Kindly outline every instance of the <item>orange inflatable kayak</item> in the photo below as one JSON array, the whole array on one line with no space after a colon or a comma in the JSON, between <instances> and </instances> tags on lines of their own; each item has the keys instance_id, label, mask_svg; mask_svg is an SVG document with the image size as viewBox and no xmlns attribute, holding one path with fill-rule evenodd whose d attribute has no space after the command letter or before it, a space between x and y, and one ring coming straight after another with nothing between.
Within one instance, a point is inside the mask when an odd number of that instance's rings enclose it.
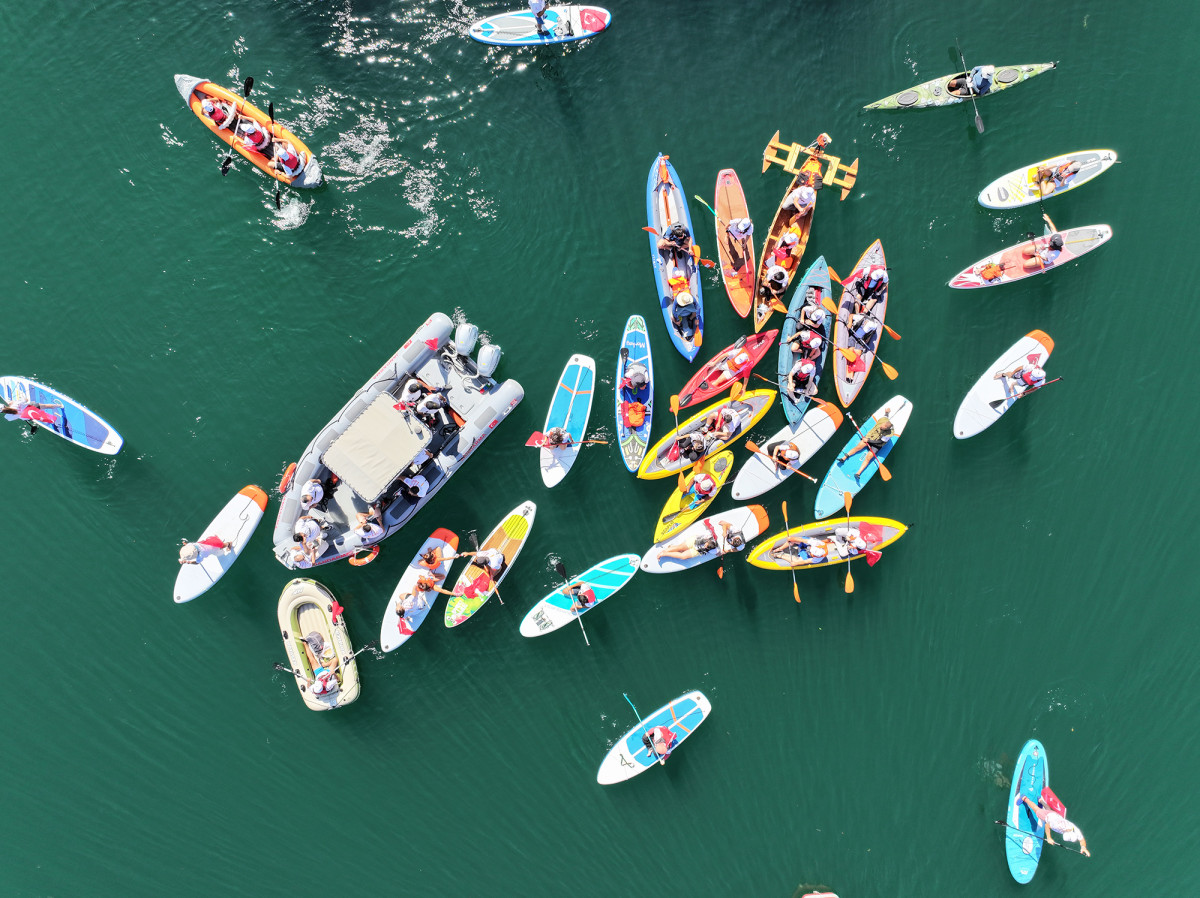
<instances>
[{"instance_id":1,"label":"orange inflatable kayak","mask_svg":"<svg viewBox=\"0 0 1200 898\"><path fill-rule=\"evenodd\" d=\"M322 183L320 164L308 147L293 133L246 99L212 82L178 73L174 76L176 87L189 107L213 134L265 173L286 185L299 188L312 188ZM271 140L261 151L253 147L243 135L234 136L238 124L251 120L270 136ZM291 174L274 158L279 152L288 150L288 144L298 158L298 163ZM219 125L203 110L203 104L207 99L229 114Z\"/></svg>"}]
</instances>

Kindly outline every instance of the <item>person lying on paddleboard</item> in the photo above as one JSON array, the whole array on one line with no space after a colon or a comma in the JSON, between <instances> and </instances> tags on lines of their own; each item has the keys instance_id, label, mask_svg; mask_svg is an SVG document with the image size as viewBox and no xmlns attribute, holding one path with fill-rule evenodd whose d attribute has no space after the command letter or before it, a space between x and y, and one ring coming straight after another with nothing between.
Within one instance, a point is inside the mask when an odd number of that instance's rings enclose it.
<instances>
[{"instance_id":1,"label":"person lying on paddleboard","mask_svg":"<svg viewBox=\"0 0 1200 898\"><path fill-rule=\"evenodd\" d=\"M1047 214L1042 214L1046 225L1046 231L1044 237L1031 239L1030 243L1009 249L1003 255L999 263L991 262L985 264L975 272L986 282L998 280L1007 272L1017 268L1019 272L1013 277L1019 277L1023 274L1038 272L1051 267L1056 263L1064 248L1064 238Z\"/></svg>"},{"instance_id":2,"label":"person lying on paddleboard","mask_svg":"<svg viewBox=\"0 0 1200 898\"><path fill-rule=\"evenodd\" d=\"M856 480L889 442L895 438L894 428L889 418L890 408L885 408L882 415L878 418L870 431L853 447L836 459L839 463L844 462L850 457L863 450L870 450L859 469L854 476Z\"/></svg>"},{"instance_id":3,"label":"person lying on paddleboard","mask_svg":"<svg viewBox=\"0 0 1200 898\"><path fill-rule=\"evenodd\" d=\"M189 542L186 538L182 539L182 544L179 554L179 564L199 564L203 559L219 552L227 552L231 549L233 544L215 535L206 537L194 543Z\"/></svg>"},{"instance_id":4,"label":"person lying on paddleboard","mask_svg":"<svg viewBox=\"0 0 1200 898\"><path fill-rule=\"evenodd\" d=\"M786 389L789 397L794 402L800 402L802 398L811 399L817 392L816 376L818 368L816 360L805 356L797 361L787 375Z\"/></svg>"},{"instance_id":5,"label":"person lying on paddleboard","mask_svg":"<svg viewBox=\"0 0 1200 898\"><path fill-rule=\"evenodd\" d=\"M787 562L792 566L798 566L823 563L828 560L830 549L825 540L795 535L789 535L783 544L775 546L769 551L769 555L778 563L785 563L782 556L787 555Z\"/></svg>"},{"instance_id":6,"label":"person lying on paddleboard","mask_svg":"<svg viewBox=\"0 0 1200 898\"><path fill-rule=\"evenodd\" d=\"M441 566L444 559L452 559L456 556L452 553L444 557L440 546L432 546L421 555L418 566L429 573L435 583L445 579L445 574L438 570Z\"/></svg>"},{"instance_id":7,"label":"person lying on paddleboard","mask_svg":"<svg viewBox=\"0 0 1200 898\"><path fill-rule=\"evenodd\" d=\"M952 79L947 86L948 91L957 96L983 96L990 92L994 79L995 67L991 65L985 65L972 68L966 77L960 77Z\"/></svg>"},{"instance_id":8,"label":"person lying on paddleboard","mask_svg":"<svg viewBox=\"0 0 1200 898\"><path fill-rule=\"evenodd\" d=\"M731 408L727 406L714 411L706 418L703 430L716 442L727 442L735 436L741 428L741 420L738 414Z\"/></svg>"},{"instance_id":9,"label":"person lying on paddleboard","mask_svg":"<svg viewBox=\"0 0 1200 898\"><path fill-rule=\"evenodd\" d=\"M677 734L665 725L652 728L648 733L643 733L642 740L643 746L658 759L664 761L668 758L678 739Z\"/></svg>"},{"instance_id":10,"label":"person lying on paddleboard","mask_svg":"<svg viewBox=\"0 0 1200 898\"><path fill-rule=\"evenodd\" d=\"M670 558L686 560L718 552L724 544L727 550L739 552L745 548L745 540L741 531L732 531L732 525L726 521L718 521L721 533L718 538L711 524L705 521L710 533L700 535L689 541L685 540L672 544L659 550L658 559Z\"/></svg>"},{"instance_id":11,"label":"person lying on paddleboard","mask_svg":"<svg viewBox=\"0 0 1200 898\"><path fill-rule=\"evenodd\" d=\"M9 403L5 403L0 410L0 414L13 417L12 419L23 421L28 424L28 433L31 435L37 432L39 422L55 428L58 424L58 418L45 410L50 409L63 408L62 404L56 403L39 403L30 401L21 397Z\"/></svg>"},{"instance_id":12,"label":"person lying on paddleboard","mask_svg":"<svg viewBox=\"0 0 1200 898\"><path fill-rule=\"evenodd\" d=\"M1069 186L1069 182L1081 169L1080 163L1076 160L1070 160L1066 163L1052 168L1043 166L1037 170L1034 181L1042 197L1048 196L1057 190Z\"/></svg>"},{"instance_id":13,"label":"person lying on paddleboard","mask_svg":"<svg viewBox=\"0 0 1200 898\"><path fill-rule=\"evenodd\" d=\"M1027 796L1019 795L1016 804L1024 803L1027 807L1037 818L1045 824L1045 839L1048 844L1055 845L1051 832L1058 832L1062 837L1064 842L1079 842L1081 854L1090 857L1090 852L1087 848L1086 841L1080 829L1061 814L1046 807L1040 798L1036 803Z\"/></svg>"}]
</instances>

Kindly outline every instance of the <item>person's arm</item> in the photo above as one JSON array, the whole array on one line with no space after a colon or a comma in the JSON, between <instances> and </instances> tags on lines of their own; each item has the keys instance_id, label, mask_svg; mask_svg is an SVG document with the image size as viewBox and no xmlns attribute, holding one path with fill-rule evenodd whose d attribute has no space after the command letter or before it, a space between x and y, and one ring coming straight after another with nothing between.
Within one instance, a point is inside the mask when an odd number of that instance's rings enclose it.
<instances>
[{"instance_id":1,"label":"person's arm","mask_svg":"<svg viewBox=\"0 0 1200 898\"><path fill-rule=\"evenodd\" d=\"M1052 232L1057 232L1058 230L1049 216L1045 213L1043 213L1043 219Z\"/></svg>"}]
</instances>

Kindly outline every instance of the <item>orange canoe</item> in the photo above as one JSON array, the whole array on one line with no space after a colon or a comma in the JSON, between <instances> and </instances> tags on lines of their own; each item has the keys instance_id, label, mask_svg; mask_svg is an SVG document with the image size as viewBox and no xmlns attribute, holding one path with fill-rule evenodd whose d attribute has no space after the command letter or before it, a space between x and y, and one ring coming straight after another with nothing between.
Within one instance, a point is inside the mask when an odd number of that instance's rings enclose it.
<instances>
[{"instance_id":1,"label":"orange canoe","mask_svg":"<svg viewBox=\"0 0 1200 898\"><path fill-rule=\"evenodd\" d=\"M717 245L724 283L727 294L737 314L744 318L748 316L753 304L755 281L755 258L752 235L744 240L735 240L726 229L729 221L749 217L748 206L738 177L732 169L724 169L718 173L716 187L715 202Z\"/></svg>"},{"instance_id":2,"label":"orange canoe","mask_svg":"<svg viewBox=\"0 0 1200 898\"><path fill-rule=\"evenodd\" d=\"M296 135L244 98L212 82L187 75L176 74L174 83L188 106L213 134L265 173L287 185L299 188L312 188L321 185L322 177L319 162L309 149ZM234 138L235 123L247 119L252 120L271 136L272 142L266 149L273 152L271 157L253 148L241 137ZM292 175L272 165L274 148L283 147L290 143L300 161L299 171ZM203 112L202 104L207 98L235 111L226 121L218 125Z\"/></svg>"}]
</instances>

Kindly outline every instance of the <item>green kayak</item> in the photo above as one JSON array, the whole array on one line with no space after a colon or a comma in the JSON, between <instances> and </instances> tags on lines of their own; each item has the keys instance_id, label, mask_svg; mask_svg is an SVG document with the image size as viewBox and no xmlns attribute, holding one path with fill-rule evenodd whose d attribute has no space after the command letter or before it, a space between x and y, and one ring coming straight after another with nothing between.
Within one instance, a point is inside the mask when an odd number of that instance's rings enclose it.
<instances>
[{"instance_id":1,"label":"green kayak","mask_svg":"<svg viewBox=\"0 0 1200 898\"><path fill-rule=\"evenodd\" d=\"M965 76L966 72L959 72L925 82L867 105L864 109L896 109L940 106L963 102L971 98L969 93L951 93L947 87L951 81ZM1020 83L1055 67L1055 62L1012 66L996 66L991 89L984 96Z\"/></svg>"}]
</instances>

